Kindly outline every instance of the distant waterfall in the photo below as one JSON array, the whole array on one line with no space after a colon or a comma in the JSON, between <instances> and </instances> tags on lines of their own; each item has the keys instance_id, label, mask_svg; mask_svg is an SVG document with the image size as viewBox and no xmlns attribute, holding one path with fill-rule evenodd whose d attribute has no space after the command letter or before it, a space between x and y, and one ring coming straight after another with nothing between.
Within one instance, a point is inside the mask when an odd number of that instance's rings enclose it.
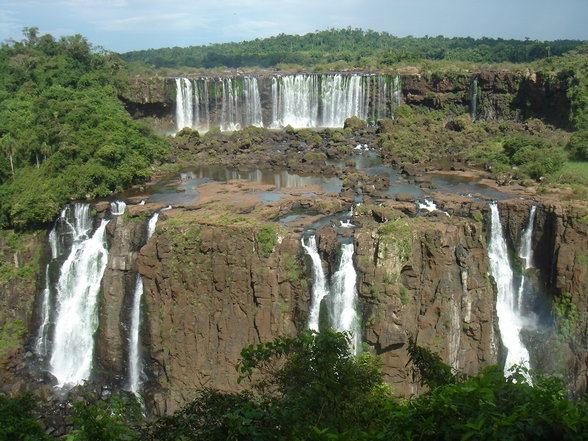
<instances>
[{"instance_id":1,"label":"distant waterfall","mask_svg":"<svg viewBox=\"0 0 588 441\"><path fill-rule=\"evenodd\" d=\"M523 263L521 279L519 284L519 288L517 294L517 307L519 314L523 314L524 294L527 281L526 271L532 268L533 251L532 248L532 236L535 216L536 206L532 205L530 210L528 223L522 236L519 251L519 257Z\"/></svg>"},{"instance_id":2,"label":"distant waterfall","mask_svg":"<svg viewBox=\"0 0 588 441\"><path fill-rule=\"evenodd\" d=\"M497 204L494 202L490 204L491 216L491 234L488 249L488 253L492 275L496 283L498 293L496 307L501 338L507 352L504 368L505 375L509 375L509 370L514 364L518 364L529 367L529 353L521 340L520 333L523 326L518 307L517 295L515 291L513 274L508 257L508 251L499 216Z\"/></svg>"},{"instance_id":3,"label":"distant waterfall","mask_svg":"<svg viewBox=\"0 0 588 441\"><path fill-rule=\"evenodd\" d=\"M477 98L478 90L478 77L474 77L472 81L470 95L471 100L470 111L470 115L472 120L476 120L477 118L477 102L478 96Z\"/></svg>"},{"instance_id":4,"label":"distant waterfall","mask_svg":"<svg viewBox=\"0 0 588 441\"><path fill-rule=\"evenodd\" d=\"M253 77L243 77L242 79L236 78L224 78L222 81L222 96L221 119L220 127L222 131L230 131L239 130L249 125L258 126L263 126L260 98L257 79Z\"/></svg>"},{"instance_id":5,"label":"distant waterfall","mask_svg":"<svg viewBox=\"0 0 588 441\"><path fill-rule=\"evenodd\" d=\"M349 332L351 337L350 349L354 355L358 352L361 342L361 333L359 319L357 312L357 274L353 263L354 247L353 243L341 244L341 258L338 269L331 277L332 281L329 285L323 269L316 242L316 237L314 235L302 239L302 246L312 260L313 277L311 299L309 311L308 328L315 331L319 331L320 310L322 301L326 300L330 325L337 332Z\"/></svg>"},{"instance_id":6,"label":"distant waterfall","mask_svg":"<svg viewBox=\"0 0 588 441\"><path fill-rule=\"evenodd\" d=\"M397 74L392 80L391 90L390 105L390 116L394 116L396 108L398 108L402 103L402 86L400 77Z\"/></svg>"},{"instance_id":7,"label":"distant waterfall","mask_svg":"<svg viewBox=\"0 0 588 441\"><path fill-rule=\"evenodd\" d=\"M176 130L186 127L204 131L215 125L223 131L238 130L250 125L262 127L279 128L290 126L297 128L342 127L346 118L354 116L364 120L375 120L393 116L396 108L401 104L402 94L401 80L399 76L350 73L325 74L303 73L299 74L274 75L269 77L241 76L192 79L176 77Z\"/></svg>"},{"instance_id":8,"label":"distant waterfall","mask_svg":"<svg viewBox=\"0 0 588 441\"><path fill-rule=\"evenodd\" d=\"M311 299L308 323L308 328L318 332L319 328L320 308L323 298L329 294L328 290L327 283L320 256L318 251L315 234L306 239L302 238L302 245L306 252L310 257L312 261L313 273L313 277Z\"/></svg>"},{"instance_id":9,"label":"distant waterfall","mask_svg":"<svg viewBox=\"0 0 588 441\"><path fill-rule=\"evenodd\" d=\"M118 200L110 203L110 210L112 215L123 215L126 209L126 203L123 201Z\"/></svg>"},{"instance_id":10,"label":"distant waterfall","mask_svg":"<svg viewBox=\"0 0 588 441\"><path fill-rule=\"evenodd\" d=\"M59 278L56 285L56 299L55 326L53 334L52 354L49 363L51 373L57 378L59 386L77 385L89 378L93 361L94 343L94 334L98 325L98 313L97 306L101 280L106 266L108 255L105 240L105 230L109 220L102 220L100 225L91 237L93 221L87 204L75 204L72 223L70 219L70 206L65 209L60 219L71 227L72 240L71 251L61 267Z\"/></svg>"},{"instance_id":11,"label":"distant waterfall","mask_svg":"<svg viewBox=\"0 0 588 441\"><path fill-rule=\"evenodd\" d=\"M186 78L175 78L176 86L176 125L177 131L179 131L186 127L193 128L193 95L192 82Z\"/></svg>"},{"instance_id":12,"label":"distant waterfall","mask_svg":"<svg viewBox=\"0 0 588 441\"><path fill-rule=\"evenodd\" d=\"M318 75L308 74L298 74L272 78L272 121L269 127L276 128L280 128L289 125L296 128L303 128L318 127L319 94L320 94L318 79Z\"/></svg>"},{"instance_id":13,"label":"distant waterfall","mask_svg":"<svg viewBox=\"0 0 588 441\"><path fill-rule=\"evenodd\" d=\"M137 274L133 299L129 337L129 359L128 357L129 372L128 387L130 391L136 395L139 393L141 382L141 375L140 338L141 304L143 293L143 282L140 274ZM154 233L159 216L159 211L153 214L148 223L147 236L147 242Z\"/></svg>"},{"instance_id":14,"label":"distant waterfall","mask_svg":"<svg viewBox=\"0 0 588 441\"><path fill-rule=\"evenodd\" d=\"M321 88L321 96L323 104L322 109L322 126L327 127L342 127L345 119L352 116L356 116L361 119L366 120L368 116L369 98L369 88L365 86L369 77L357 75L345 75L338 74L330 76L326 76L322 79Z\"/></svg>"},{"instance_id":15,"label":"distant waterfall","mask_svg":"<svg viewBox=\"0 0 588 441\"><path fill-rule=\"evenodd\" d=\"M331 294L329 298L331 307L330 315L333 328L337 331L346 331L351 333L351 349L353 354L357 353L361 343L359 320L357 313L357 290L356 286L357 276L353 262L354 248L353 243L341 244L341 260L338 271L333 275L331 287Z\"/></svg>"}]
</instances>

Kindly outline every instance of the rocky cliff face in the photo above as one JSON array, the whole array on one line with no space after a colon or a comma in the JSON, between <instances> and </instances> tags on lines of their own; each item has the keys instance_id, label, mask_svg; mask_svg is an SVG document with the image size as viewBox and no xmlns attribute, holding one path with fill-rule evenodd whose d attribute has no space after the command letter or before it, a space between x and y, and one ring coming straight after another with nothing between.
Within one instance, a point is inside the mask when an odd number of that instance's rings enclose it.
<instances>
[{"instance_id":1,"label":"rocky cliff face","mask_svg":"<svg viewBox=\"0 0 588 441\"><path fill-rule=\"evenodd\" d=\"M235 367L243 347L283 335L293 335L306 326L312 273L300 244L300 228L289 229L261 221L258 213L221 216L212 221L204 209L176 209L162 212L155 235L145 244L147 219L160 206L136 206L109 223L108 230L110 249L108 266L103 280L96 357L98 367L94 382L122 388L127 374L129 304L138 271L144 279L144 318L141 333L145 376L144 393L149 410L157 414L173 412L192 397L196 389L208 386L232 391L237 388ZM390 201L381 206L367 204L356 207L354 241L363 342L382 358L387 380L400 395L420 392L410 376L406 345L409 334L420 344L434 349L452 366L471 374L502 359L495 309L496 292L492 278L488 275L486 203L463 197L439 197L436 203L452 216L437 211L415 217L414 203ZM586 206L546 202L538 205L533 241L539 278L561 307L559 332L549 339L549 352L562 359L575 392L586 391L587 305L584 296L587 281L586 254ZM9 282L0 293L9 310L29 324L29 344L36 328L30 313L35 291L41 291L33 281L25 287ZM16 345L8 353L3 372L3 392L14 393L27 388L36 390L35 382L27 381L25 350ZM530 202L514 200L500 202L501 217L511 248L516 249L528 219ZM333 272L339 260L337 234L352 235L351 230L327 225L316 229L320 253ZM33 258L33 252L19 257L23 261Z\"/></svg>"},{"instance_id":2,"label":"rocky cliff face","mask_svg":"<svg viewBox=\"0 0 588 441\"><path fill-rule=\"evenodd\" d=\"M443 111L452 116L471 113L474 78L477 82L477 120L517 120L535 117L560 127L569 128L570 103L566 95L566 87L562 82L554 81L531 72L519 73L494 70L459 73L400 73L402 89L402 102L412 106L421 106ZM121 92L121 98L134 118L153 117L157 127L162 123L174 128L175 106L175 78L156 77L158 78L134 78L125 90ZM262 106L264 114L271 114L271 98L268 94L271 89L271 82L268 74L259 74Z\"/></svg>"},{"instance_id":3,"label":"rocky cliff face","mask_svg":"<svg viewBox=\"0 0 588 441\"><path fill-rule=\"evenodd\" d=\"M248 345L270 340L280 335L293 335L304 326L309 300L307 289L298 265L299 244L296 238L279 231L274 240L259 237L259 225L209 225L199 220L199 212L165 211L157 233L141 251L139 268L144 280L147 318L144 329L150 378L147 395L158 414L172 412L192 397L196 389L208 387L230 390L237 388L235 366L239 359L241 349Z\"/></svg>"},{"instance_id":4,"label":"rocky cliff face","mask_svg":"<svg viewBox=\"0 0 588 441\"><path fill-rule=\"evenodd\" d=\"M35 319L36 302L44 278L40 270L40 263L46 239L46 234L39 232L29 235L21 235L8 231L1 231L0 236L0 393L11 395L17 394L26 389L26 384L21 375L25 367L25 359L32 360L32 353L23 345L27 342L33 345L37 330Z\"/></svg>"}]
</instances>

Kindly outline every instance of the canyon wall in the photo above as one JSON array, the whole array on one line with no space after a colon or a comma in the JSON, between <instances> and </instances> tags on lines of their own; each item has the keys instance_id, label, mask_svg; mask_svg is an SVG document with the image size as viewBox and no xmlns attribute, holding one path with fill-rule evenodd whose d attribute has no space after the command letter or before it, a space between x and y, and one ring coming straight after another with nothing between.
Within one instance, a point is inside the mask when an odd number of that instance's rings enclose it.
<instances>
[{"instance_id":1,"label":"canyon wall","mask_svg":"<svg viewBox=\"0 0 588 441\"><path fill-rule=\"evenodd\" d=\"M100 301L100 323L97 338L94 384L108 384L110 389L124 388L127 370L129 299L138 270L145 284L141 350L145 382L143 392L149 411L158 414L171 413L191 398L197 388L212 387L230 391L238 389L236 367L242 347L284 335L293 335L306 327L312 278L311 266L300 244L300 230L277 227L274 243L258 235L268 224L255 217L240 216L237 221L212 222L200 209L174 209L162 213L155 233L145 245L147 217L161 206L131 207L128 213L111 221L107 231L110 250ZM416 217L413 203L389 201L383 206L361 205L355 209L354 223L355 263L358 274L359 309L366 348L382 357L386 379L400 396L420 392L411 376L406 348L409 335L414 337L417 343L435 350L452 367L473 374L485 366L501 362L502 357L495 310L496 289L489 273L487 251L487 203L464 197L439 197L438 206L452 216L437 211ZM568 369L571 388L580 394L586 390L587 305L584 296L587 281L586 254L586 207L563 202L539 202L533 239L538 278L562 306L559 315L564 327L549 337L549 351L557 359L549 366ZM40 391L44 384L38 375L30 377L37 367L27 348L34 342L36 314L31 306L40 285L31 277L27 283L3 283L2 300L9 307L8 311L28 326L28 335L4 354L3 393L13 394L25 389ZM530 201L512 200L498 203L506 236L515 249L529 214ZM337 234L351 235L350 230L325 226L317 228L319 250L325 264L334 269L340 257ZM22 253L17 259L22 265L34 257L32 253ZM9 264L15 257L3 253Z\"/></svg>"},{"instance_id":2,"label":"canyon wall","mask_svg":"<svg viewBox=\"0 0 588 441\"><path fill-rule=\"evenodd\" d=\"M353 75L361 77L366 84L364 93L370 96L355 99L367 99L370 110L365 117L378 119L391 116L390 108L398 104L407 104L411 106L443 111L449 116L475 113L475 118L481 120L518 120L536 117L559 127L569 128L570 103L567 97L565 84L531 72L514 72L495 70L474 71L466 73L440 73L420 72L415 68L395 73L384 72L379 74L349 73L336 74L343 78L349 78ZM176 129L176 79L167 77L133 78L125 90L121 90L121 96L129 112L136 118L150 117L157 127L165 125L171 130ZM222 110L223 81L230 79L236 80L244 78L243 75L227 73L221 76L207 78L210 85L206 93L211 127L221 125L221 113L231 112L230 108ZM258 84L261 108L264 124L269 127L275 104L272 100L272 78L295 77L303 74L277 74L260 73L246 76L255 79ZM317 80L331 77L335 74L304 74L317 76ZM398 78L399 96L394 93L394 78ZM203 81L202 77L196 77L192 80ZM389 109L382 113L379 109ZM477 104L472 108L474 99Z\"/></svg>"}]
</instances>

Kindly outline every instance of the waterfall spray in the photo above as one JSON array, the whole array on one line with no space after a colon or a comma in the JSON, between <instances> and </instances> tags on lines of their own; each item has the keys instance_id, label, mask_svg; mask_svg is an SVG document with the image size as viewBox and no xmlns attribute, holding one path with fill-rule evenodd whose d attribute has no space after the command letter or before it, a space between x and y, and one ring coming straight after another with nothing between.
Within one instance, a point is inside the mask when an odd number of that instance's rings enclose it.
<instances>
[{"instance_id":1,"label":"waterfall spray","mask_svg":"<svg viewBox=\"0 0 588 441\"><path fill-rule=\"evenodd\" d=\"M516 364L529 368L529 354L521 339L520 334L522 327L522 319L519 313L514 286L513 274L508 257L508 251L499 216L497 204L494 202L490 204L491 216L491 234L488 249L491 271L497 286L497 300L496 309L498 317L501 338L506 350L506 359L504 367L505 375L508 375L511 367Z\"/></svg>"}]
</instances>

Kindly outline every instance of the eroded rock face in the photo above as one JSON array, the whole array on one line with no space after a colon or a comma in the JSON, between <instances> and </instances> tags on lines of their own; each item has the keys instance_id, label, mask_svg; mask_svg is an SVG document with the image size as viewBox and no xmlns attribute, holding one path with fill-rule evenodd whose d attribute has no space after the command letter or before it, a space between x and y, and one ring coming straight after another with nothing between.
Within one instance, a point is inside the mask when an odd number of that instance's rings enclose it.
<instances>
[{"instance_id":1,"label":"eroded rock face","mask_svg":"<svg viewBox=\"0 0 588 441\"><path fill-rule=\"evenodd\" d=\"M477 98L478 119L487 120L520 119L534 117L544 118L548 122L561 127L569 127L568 117L570 109L564 82L556 82L533 73L516 73L505 71L493 70L451 74L435 73L427 75L414 72L400 72L403 102L412 106L423 106L435 109L443 109L447 114L455 116L470 112L473 79L477 77L477 85L479 92ZM135 118L149 117L166 121L173 126L175 107L175 78L155 77L157 78L134 78L120 95L127 109ZM264 114L271 113L270 78L267 74L258 74L258 81L265 86L261 88L261 97Z\"/></svg>"},{"instance_id":2,"label":"eroded rock face","mask_svg":"<svg viewBox=\"0 0 588 441\"><path fill-rule=\"evenodd\" d=\"M191 398L196 390L203 387L212 387L224 390L236 390L238 373L234 368L240 358L240 352L246 345L272 340L279 335L293 335L304 326L309 300L307 289L303 285L297 260L299 245L298 238L279 235L272 250L263 247L255 237L258 226L214 226L199 222L197 213L187 218L171 209L168 219L161 222L159 231L140 252L139 269L144 279L146 308L145 338L148 343L148 370L154 379L146 393L156 412L161 414L172 412Z\"/></svg>"},{"instance_id":3,"label":"eroded rock face","mask_svg":"<svg viewBox=\"0 0 588 441\"><path fill-rule=\"evenodd\" d=\"M588 388L588 300L586 296L588 288L588 207L584 204L568 202L554 202L541 205L537 210L536 230L534 240L537 266L542 280L554 295L555 303L559 305L555 310L556 320L559 324L559 337L552 349L557 352L563 361L561 364L567 373L567 377L577 394L585 393Z\"/></svg>"},{"instance_id":4,"label":"eroded rock face","mask_svg":"<svg viewBox=\"0 0 588 441\"><path fill-rule=\"evenodd\" d=\"M382 357L385 373L398 394L405 395L418 392L417 386L413 383L408 365L407 340L412 335L418 344L433 349L452 367L468 373L475 373L485 366L497 363L499 347L495 324L495 289L488 275L488 262L483 224L467 219L443 217L434 218L400 218L389 233L384 225L356 233L357 251L357 263L360 274L359 289L362 300L366 342Z\"/></svg>"},{"instance_id":5,"label":"eroded rock face","mask_svg":"<svg viewBox=\"0 0 588 441\"><path fill-rule=\"evenodd\" d=\"M136 262L139 251L144 244L146 233L146 224L141 217L137 220L124 216L116 216L107 226L107 238L109 245L108 263L103 276L99 307L99 327L97 333L96 354L98 363L101 367L105 378L122 380L127 370L127 360L125 356L128 352L128 341L130 318L130 311L137 274Z\"/></svg>"},{"instance_id":6,"label":"eroded rock face","mask_svg":"<svg viewBox=\"0 0 588 441\"><path fill-rule=\"evenodd\" d=\"M294 335L307 325L312 269L304 265L304 254L300 244L301 225L288 229L264 220L287 214L295 202L265 208L262 216L258 206L230 214L226 206L228 198L212 218L209 205L162 211L155 235L145 244L146 222L153 211L162 207L130 206L127 213L110 222L108 229L110 249L108 266L103 280L96 354L100 374L94 381L123 386L128 346L129 300L139 270L145 285L142 331L142 353L147 380L144 391L149 412L168 415L191 399L197 389L208 386L228 391L238 390L236 366L242 347L286 335ZM500 362L500 342L495 311L495 286L488 275L486 202L460 196L434 196L438 207L452 216L436 211L415 217L416 209L412 202L386 200L382 206L364 204L355 208L354 230L340 228L337 223L317 228L319 251L331 274L336 268L339 250L337 233L354 238L363 339L373 351L382 357L386 379L400 396L420 392L410 376L406 347L409 334L419 343L436 351L452 367L474 374L487 365ZM560 202L538 202L533 241L539 278L556 298L570 292L574 313L573 331L552 349L569 373L572 386L578 394L586 390L588 304L584 297L587 281L586 252L588 248L585 205ZM29 388L50 396L49 387L26 379L26 346L11 349L1 379L5 380L3 391L11 394ZM499 202L502 224L512 249L517 249L529 216L530 202L517 199ZM29 325L29 343L37 328L30 314L31 300L41 284L28 282L27 287L14 283L14 290L0 289L0 299L11 304L10 310ZM325 196L310 208L324 214L348 209L347 201ZM257 236L261 229L273 225L276 230L275 243ZM21 303L11 302L17 292Z\"/></svg>"}]
</instances>

